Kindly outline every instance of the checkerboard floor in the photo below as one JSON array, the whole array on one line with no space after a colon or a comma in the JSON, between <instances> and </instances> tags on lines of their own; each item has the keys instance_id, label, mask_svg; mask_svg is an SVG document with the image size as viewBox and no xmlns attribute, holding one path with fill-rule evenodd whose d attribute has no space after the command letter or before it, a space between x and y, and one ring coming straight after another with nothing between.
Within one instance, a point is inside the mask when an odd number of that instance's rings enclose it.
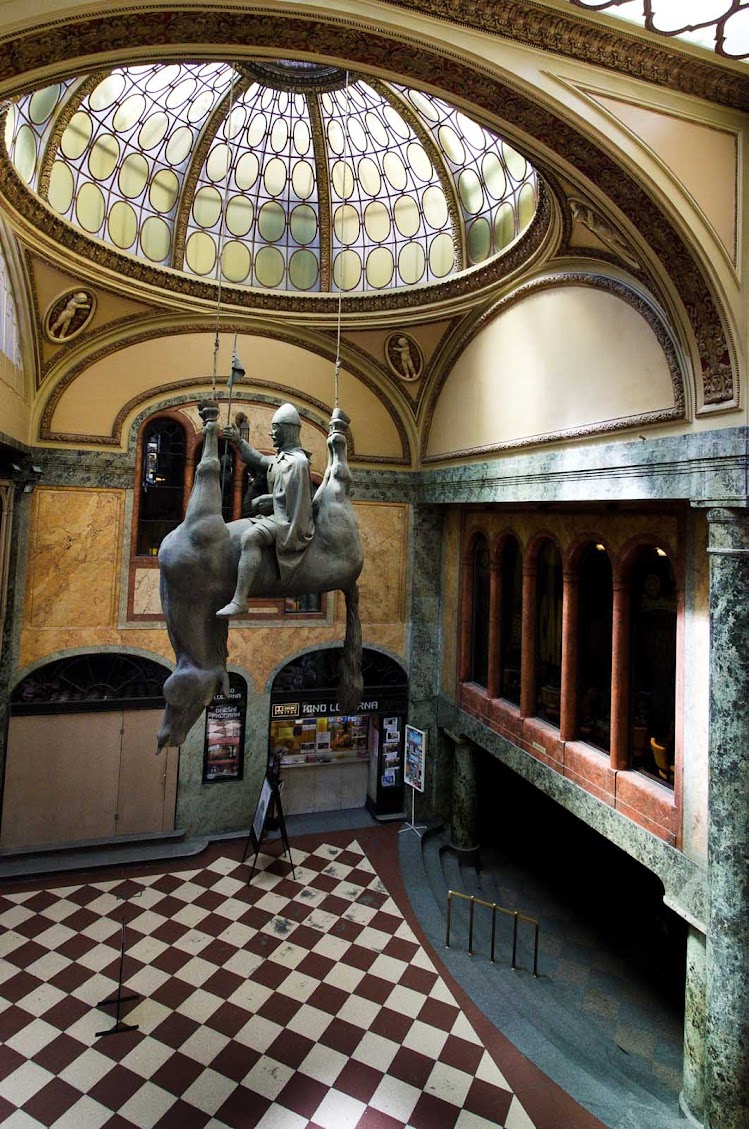
<instances>
[{"instance_id":1,"label":"checkerboard floor","mask_svg":"<svg viewBox=\"0 0 749 1129\"><path fill-rule=\"evenodd\" d=\"M198 868L16 892L10 887L0 897L0 1121L11 1129L44 1125L59 1129L236 1127L240 1129L534 1129L534 1123L354 837L343 845L323 841L306 852L292 843L294 869L276 853L260 853L252 883L235 842ZM124 921L124 992L139 998L122 1009L122 1019L139 1030L100 1035L114 1025L115 1005L97 1006L116 995Z\"/></svg>"}]
</instances>

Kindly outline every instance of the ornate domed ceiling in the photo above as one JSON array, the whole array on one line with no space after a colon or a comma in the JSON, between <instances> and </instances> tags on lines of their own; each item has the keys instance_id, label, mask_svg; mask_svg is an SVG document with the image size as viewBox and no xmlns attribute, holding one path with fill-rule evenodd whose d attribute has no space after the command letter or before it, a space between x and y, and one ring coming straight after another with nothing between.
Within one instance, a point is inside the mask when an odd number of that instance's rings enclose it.
<instances>
[{"instance_id":1,"label":"ornate domed ceiling","mask_svg":"<svg viewBox=\"0 0 749 1129\"><path fill-rule=\"evenodd\" d=\"M119 68L57 83L19 98L8 110L5 142L20 177L58 214L81 231L147 263L238 286L296 292L363 292L436 283L500 255L526 231L536 212L539 188L536 170L501 138L434 95L322 65L282 60L231 65L223 62L158 64Z\"/></svg>"}]
</instances>

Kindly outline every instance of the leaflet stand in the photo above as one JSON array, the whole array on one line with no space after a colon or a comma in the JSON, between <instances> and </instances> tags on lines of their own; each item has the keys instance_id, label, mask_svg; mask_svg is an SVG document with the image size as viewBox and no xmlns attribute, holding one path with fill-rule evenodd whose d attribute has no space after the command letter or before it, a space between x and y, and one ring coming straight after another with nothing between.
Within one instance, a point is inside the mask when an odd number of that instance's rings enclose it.
<instances>
[{"instance_id":1,"label":"leaflet stand","mask_svg":"<svg viewBox=\"0 0 749 1129\"><path fill-rule=\"evenodd\" d=\"M420 839L421 833L427 829L426 825L415 825L415 795L416 791L424 792L424 774L427 743L427 732L406 724L405 731L404 783L410 787L412 795L411 814L411 822L399 830L399 834L409 831L415 832Z\"/></svg>"},{"instance_id":2,"label":"leaflet stand","mask_svg":"<svg viewBox=\"0 0 749 1129\"><path fill-rule=\"evenodd\" d=\"M287 854L293 877L295 878L295 870L285 822L277 776L269 769L266 774L261 790L254 816L248 835L242 859L243 864L246 860L251 846L255 849L248 884L252 881L256 869L257 859L264 836L268 811L272 799L277 812L281 839L284 848L283 855Z\"/></svg>"},{"instance_id":3,"label":"leaflet stand","mask_svg":"<svg viewBox=\"0 0 749 1129\"><path fill-rule=\"evenodd\" d=\"M415 832L420 839L422 836L422 832L427 829L427 825L415 825L415 793L417 789L413 785L409 785L411 788L412 797L411 814L411 821L406 823L406 825L399 830L399 834L409 831Z\"/></svg>"},{"instance_id":4,"label":"leaflet stand","mask_svg":"<svg viewBox=\"0 0 749 1129\"><path fill-rule=\"evenodd\" d=\"M114 1015L114 1026L106 1031L96 1031L96 1038L100 1039L102 1035L115 1035L122 1031L138 1031L138 1023L123 1023L121 1017L123 1004L129 1004L134 999L141 999L137 995L127 996L122 996L122 974L124 966L124 916L122 922L122 930L120 936L120 972L117 976L117 993L110 999L103 999L101 1004L96 1005L100 1007L106 1007L111 1004L116 1004L116 1009Z\"/></svg>"}]
</instances>

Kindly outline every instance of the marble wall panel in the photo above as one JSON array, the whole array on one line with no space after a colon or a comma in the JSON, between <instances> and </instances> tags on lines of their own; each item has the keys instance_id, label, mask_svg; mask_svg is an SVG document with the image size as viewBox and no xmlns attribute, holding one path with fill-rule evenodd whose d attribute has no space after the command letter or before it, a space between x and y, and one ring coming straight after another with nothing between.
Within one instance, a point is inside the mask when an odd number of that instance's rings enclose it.
<instances>
[{"instance_id":1,"label":"marble wall panel","mask_svg":"<svg viewBox=\"0 0 749 1129\"><path fill-rule=\"evenodd\" d=\"M364 566L359 580L360 596L360 614L363 624L389 624L403 622L406 617L406 589L408 530L408 509L407 505L370 502L358 502L355 506L364 553Z\"/></svg>"},{"instance_id":2,"label":"marble wall panel","mask_svg":"<svg viewBox=\"0 0 749 1129\"><path fill-rule=\"evenodd\" d=\"M116 614L124 493L110 490L60 489L40 487L34 493L30 534L29 570L24 613L25 622L38 631L73 626L79 629L99 628L113 624Z\"/></svg>"},{"instance_id":3,"label":"marble wall panel","mask_svg":"<svg viewBox=\"0 0 749 1129\"><path fill-rule=\"evenodd\" d=\"M133 600L133 611L135 615L148 614L162 614L162 608L160 594L160 573L158 569L152 568L140 568L135 570Z\"/></svg>"}]
</instances>

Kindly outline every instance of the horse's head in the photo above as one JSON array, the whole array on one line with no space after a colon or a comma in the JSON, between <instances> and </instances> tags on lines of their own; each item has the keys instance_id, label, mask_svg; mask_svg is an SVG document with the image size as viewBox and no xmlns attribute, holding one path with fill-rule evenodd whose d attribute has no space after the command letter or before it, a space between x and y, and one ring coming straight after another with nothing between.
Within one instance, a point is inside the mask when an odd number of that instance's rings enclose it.
<instances>
[{"instance_id":1,"label":"horse's head","mask_svg":"<svg viewBox=\"0 0 749 1129\"><path fill-rule=\"evenodd\" d=\"M165 681L163 689L166 706L157 738L158 749L177 746L183 743L187 735L215 694L221 690L228 695L228 676L224 669L202 670L189 666L179 666Z\"/></svg>"}]
</instances>

